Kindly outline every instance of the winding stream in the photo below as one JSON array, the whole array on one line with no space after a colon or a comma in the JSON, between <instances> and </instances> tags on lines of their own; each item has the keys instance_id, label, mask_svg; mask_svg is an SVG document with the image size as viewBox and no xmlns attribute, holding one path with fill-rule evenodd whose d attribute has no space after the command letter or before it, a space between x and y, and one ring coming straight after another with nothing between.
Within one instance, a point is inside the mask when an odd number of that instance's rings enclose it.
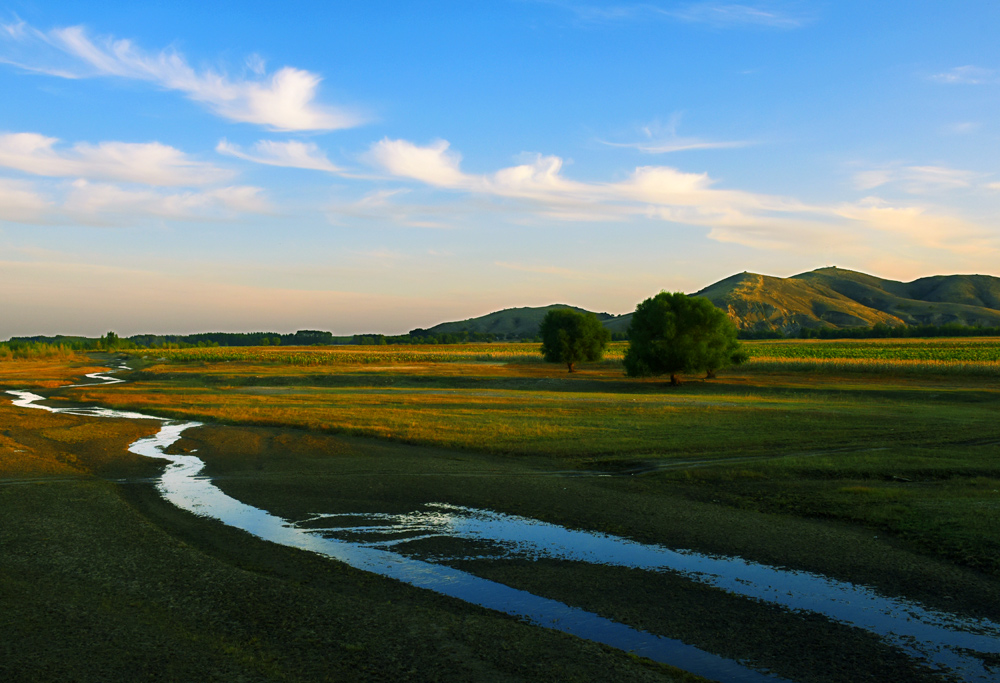
<instances>
[{"instance_id":1,"label":"winding stream","mask_svg":"<svg viewBox=\"0 0 1000 683\"><path fill-rule=\"evenodd\" d=\"M686 578L734 594L796 610L809 610L836 622L874 632L890 644L942 671L969 681L997 681L998 673L986 662L1000 654L1000 625L985 619L966 619L899 598L882 596L869 587L842 582L818 574L781 569L732 557L721 557L641 543L601 533L571 530L529 518L434 502L408 514L316 514L300 522L290 521L230 497L200 473L205 464L195 455L170 455L164 451L199 422L178 422L139 413L101 408L54 408L37 403L45 398L25 391L11 391L16 406L103 418L154 419L164 423L156 436L136 440L128 449L135 454L170 461L155 486L164 498L180 508L244 530L264 540L317 553L357 568L522 618L534 624L616 647L722 681L777 681L784 680L672 639L637 630L584 610L482 578L441 563L446 561L509 558L553 559L675 573ZM468 542L471 553L442 557L420 552L422 540L443 537ZM98 384L124 381L96 372L87 376Z\"/></svg>"}]
</instances>

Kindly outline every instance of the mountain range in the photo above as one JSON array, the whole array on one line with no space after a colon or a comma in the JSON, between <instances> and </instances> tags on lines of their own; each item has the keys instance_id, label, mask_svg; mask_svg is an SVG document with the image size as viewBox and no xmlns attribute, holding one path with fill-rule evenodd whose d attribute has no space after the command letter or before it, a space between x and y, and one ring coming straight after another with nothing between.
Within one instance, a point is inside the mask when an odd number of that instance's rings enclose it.
<instances>
[{"instance_id":1,"label":"mountain range","mask_svg":"<svg viewBox=\"0 0 1000 683\"><path fill-rule=\"evenodd\" d=\"M956 324L966 326L1000 327L1000 278L986 275L954 275L925 277L906 283L835 267L826 267L786 278L744 272L726 278L692 294L707 298L728 314L739 329L758 332L772 331L795 335L800 329L869 327L879 324L891 326L936 325ZM507 309L476 318L440 324L426 330L432 333L486 332L512 338L535 336L543 316L552 308L570 308L583 312L581 308L559 304L542 307ZM595 313L611 332L626 332L632 314Z\"/></svg>"}]
</instances>

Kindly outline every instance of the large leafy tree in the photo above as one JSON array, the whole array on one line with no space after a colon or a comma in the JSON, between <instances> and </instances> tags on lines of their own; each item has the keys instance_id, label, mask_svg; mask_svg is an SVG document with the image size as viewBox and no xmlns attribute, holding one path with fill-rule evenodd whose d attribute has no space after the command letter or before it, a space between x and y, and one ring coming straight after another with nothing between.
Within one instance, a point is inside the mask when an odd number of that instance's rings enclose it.
<instances>
[{"instance_id":1,"label":"large leafy tree","mask_svg":"<svg viewBox=\"0 0 1000 683\"><path fill-rule=\"evenodd\" d=\"M633 314L628 332L630 344L623 361L628 376L655 376L669 374L673 385L679 384L678 374L705 370L708 377L714 377L716 370L745 361L747 357L740 347L735 326L724 313L704 297L689 297L682 293L662 292L638 304Z\"/></svg>"},{"instance_id":2,"label":"large leafy tree","mask_svg":"<svg viewBox=\"0 0 1000 683\"><path fill-rule=\"evenodd\" d=\"M593 313L582 313L569 309L552 309L546 313L539 330L542 341L541 351L546 361L566 363L569 372L573 372L576 362L600 360L610 340L610 333Z\"/></svg>"}]
</instances>

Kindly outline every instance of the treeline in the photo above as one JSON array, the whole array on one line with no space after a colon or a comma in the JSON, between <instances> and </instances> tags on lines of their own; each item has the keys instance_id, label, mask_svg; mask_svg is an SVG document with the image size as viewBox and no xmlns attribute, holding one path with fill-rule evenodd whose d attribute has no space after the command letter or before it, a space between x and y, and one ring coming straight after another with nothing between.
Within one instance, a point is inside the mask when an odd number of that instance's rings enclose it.
<instances>
[{"instance_id":1,"label":"treeline","mask_svg":"<svg viewBox=\"0 0 1000 683\"><path fill-rule=\"evenodd\" d=\"M129 337L128 341L135 343L138 347L153 348L161 348L168 345L177 345L181 347L250 346L297 346L330 345L337 343L345 343L346 337L335 337L331 332L315 330L300 330L294 333L284 334L273 332L229 333L221 332L202 333L186 335L136 335Z\"/></svg>"},{"instance_id":2,"label":"treeline","mask_svg":"<svg viewBox=\"0 0 1000 683\"><path fill-rule=\"evenodd\" d=\"M112 331L99 338L93 338L57 335L53 336L14 337L2 344L12 350L33 346L60 347L75 351L123 350L150 348L184 348L199 347L284 345L297 346L326 345L350 343L351 337L334 337L331 332L312 330L301 330L290 334L273 332L231 333L218 332L183 335L163 335L141 334L123 338Z\"/></svg>"},{"instance_id":3,"label":"treeline","mask_svg":"<svg viewBox=\"0 0 1000 683\"><path fill-rule=\"evenodd\" d=\"M362 345L453 344L483 342L536 342L541 340L537 335L530 336L514 333L503 334L465 331L450 333L437 333L421 328L417 328L403 335L362 334L352 336L350 343Z\"/></svg>"},{"instance_id":4,"label":"treeline","mask_svg":"<svg viewBox=\"0 0 1000 683\"><path fill-rule=\"evenodd\" d=\"M67 344L52 344L41 342L0 342L0 361L7 360L65 358L72 358L78 350Z\"/></svg>"},{"instance_id":5,"label":"treeline","mask_svg":"<svg viewBox=\"0 0 1000 683\"><path fill-rule=\"evenodd\" d=\"M775 330L741 330L738 335L740 339L866 339L889 338L911 338L1000 336L1000 327L967 326L958 324L932 325L902 325L892 326L879 323L871 327L831 328L802 328L797 333L788 334Z\"/></svg>"},{"instance_id":6,"label":"treeline","mask_svg":"<svg viewBox=\"0 0 1000 683\"><path fill-rule=\"evenodd\" d=\"M199 347L361 345L455 344L483 342L541 342L540 336L527 336L515 333L501 334L477 332L437 333L418 328L402 335L362 334L347 336L334 336L330 331L300 330L294 333L261 332L239 333L216 332L185 335L163 335L143 334L122 338L112 331L99 338L59 335L53 336L12 337L10 341L0 343L0 360L35 358L65 357L77 352L98 351L119 351L149 349L173 349ZM854 339L1000 336L1000 327L972 327L955 324L899 326L877 324L871 327L802 329L789 335L777 330L740 330L737 337L744 340L783 339ZM626 333L612 333L612 341L628 341Z\"/></svg>"},{"instance_id":7,"label":"treeline","mask_svg":"<svg viewBox=\"0 0 1000 683\"><path fill-rule=\"evenodd\" d=\"M484 342L542 342L540 335L526 335L518 333L509 333L503 334L465 331L453 333L434 333L421 328L417 328L404 335L393 335L371 334L354 335L349 343L360 345L396 345L419 344L454 344ZM622 341L627 340L627 335L620 333L612 333L612 341Z\"/></svg>"}]
</instances>

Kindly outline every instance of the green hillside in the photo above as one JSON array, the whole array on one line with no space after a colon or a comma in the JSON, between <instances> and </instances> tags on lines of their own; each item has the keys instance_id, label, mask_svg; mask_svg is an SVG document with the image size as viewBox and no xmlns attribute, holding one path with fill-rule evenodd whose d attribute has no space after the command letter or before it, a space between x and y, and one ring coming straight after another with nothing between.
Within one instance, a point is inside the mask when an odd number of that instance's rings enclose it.
<instances>
[{"instance_id":1,"label":"green hillside","mask_svg":"<svg viewBox=\"0 0 1000 683\"><path fill-rule=\"evenodd\" d=\"M586 313L585 309L563 304L554 304L543 307L526 307L506 309L475 318L454 322L442 323L428 329L427 332L438 334L452 334L464 332L472 332L496 334L502 338L527 338L536 336L543 318L549 310L565 308ZM606 313L596 313L597 317L603 321L616 317Z\"/></svg>"},{"instance_id":2,"label":"green hillside","mask_svg":"<svg viewBox=\"0 0 1000 683\"><path fill-rule=\"evenodd\" d=\"M785 332L796 331L801 328L828 327L838 328L871 326L880 323L890 325L904 324L900 318L863 304L840 292L825 282L813 282L803 279L773 277L751 273L741 273L725 279L695 293L710 299L716 306L725 311L741 330L780 330Z\"/></svg>"},{"instance_id":3,"label":"green hillside","mask_svg":"<svg viewBox=\"0 0 1000 683\"><path fill-rule=\"evenodd\" d=\"M827 267L785 278L745 272L728 277L697 292L693 296L704 296L727 313L740 329L752 331L779 331L795 335L800 329L869 327L875 325L939 325L955 324L967 326L1000 327L1000 278L983 275L932 276L905 283L834 267ZM560 304L542 307L507 309L463 321L443 323L427 330L437 334L469 332L491 333L509 339L534 337L545 314L553 308L568 308L585 313L581 308ZM617 316L606 313L596 313L603 324L614 333L626 333L632 313Z\"/></svg>"},{"instance_id":4,"label":"green hillside","mask_svg":"<svg viewBox=\"0 0 1000 683\"><path fill-rule=\"evenodd\" d=\"M788 279L826 287L866 307L893 316L908 325L926 324L931 325L956 324L970 326L1000 326L1000 278L981 275L932 276L906 283L883 279L853 271L830 267L801 274Z\"/></svg>"}]
</instances>

